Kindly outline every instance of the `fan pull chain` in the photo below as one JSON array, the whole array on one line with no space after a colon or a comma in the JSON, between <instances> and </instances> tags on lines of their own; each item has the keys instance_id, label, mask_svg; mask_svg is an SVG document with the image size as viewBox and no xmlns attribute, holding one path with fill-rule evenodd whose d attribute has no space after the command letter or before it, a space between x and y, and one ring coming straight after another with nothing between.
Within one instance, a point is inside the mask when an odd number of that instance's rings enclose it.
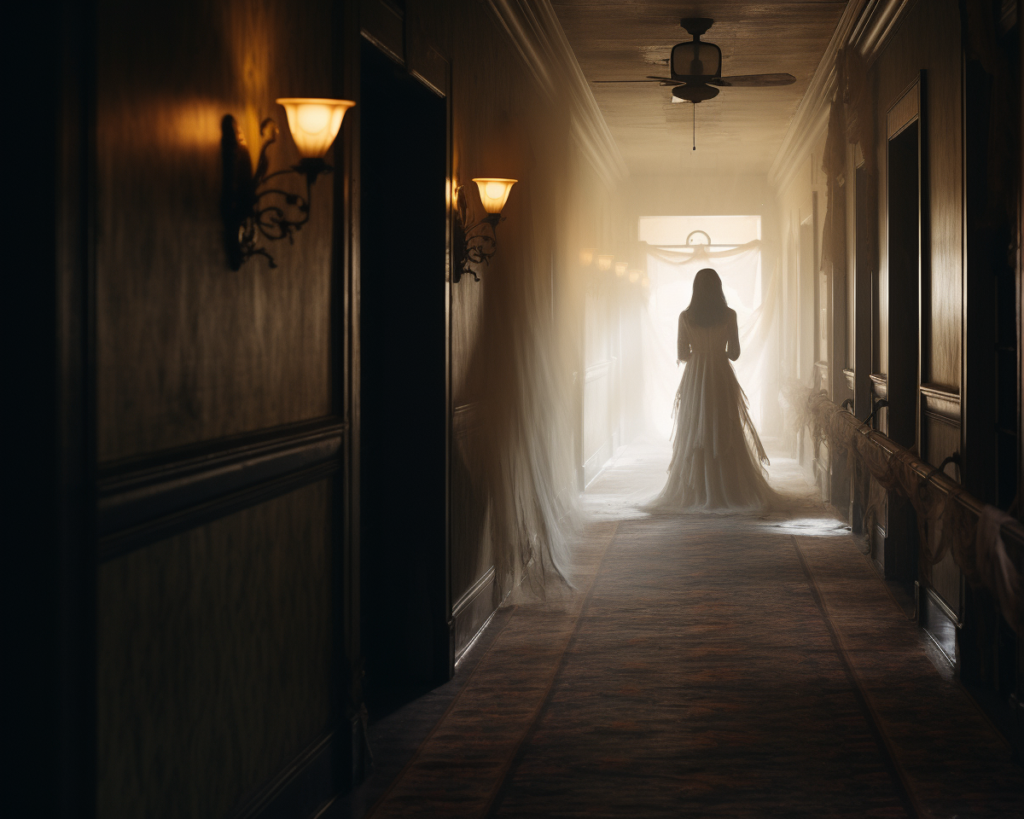
<instances>
[{"instance_id":1,"label":"fan pull chain","mask_svg":"<svg viewBox=\"0 0 1024 819\"><path fill-rule=\"evenodd\" d=\"M696 103L693 103L693 146L692 150L694 151L696 150L695 139L695 131L696 109Z\"/></svg>"}]
</instances>

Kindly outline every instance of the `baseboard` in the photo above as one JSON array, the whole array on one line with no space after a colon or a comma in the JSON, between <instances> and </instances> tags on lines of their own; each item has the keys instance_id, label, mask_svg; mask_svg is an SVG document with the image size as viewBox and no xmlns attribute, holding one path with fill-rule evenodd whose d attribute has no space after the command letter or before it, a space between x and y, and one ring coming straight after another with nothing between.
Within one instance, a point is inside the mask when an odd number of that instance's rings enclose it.
<instances>
[{"instance_id":1,"label":"baseboard","mask_svg":"<svg viewBox=\"0 0 1024 819\"><path fill-rule=\"evenodd\" d=\"M495 571L491 566L454 605L451 623L451 639L454 650L454 662L458 661L495 609L494 600L494 587Z\"/></svg>"},{"instance_id":2,"label":"baseboard","mask_svg":"<svg viewBox=\"0 0 1024 819\"><path fill-rule=\"evenodd\" d=\"M348 758L351 754L345 746L350 741L343 726L342 731L333 730L322 735L305 749L271 780L242 803L232 815L232 819L296 819L315 815L340 792L351 786L345 774L350 767Z\"/></svg>"},{"instance_id":3,"label":"baseboard","mask_svg":"<svg viewBox=\"0 0 1024 819\"><path fill-rule=\"evenodd\" d=\"M952 667L956 666L956 635L959 624L956 615L944 600L930 588L915 582L915 593L918 598L917 612L920 625L931 640L940 650Z\"/></svg>"}]
</instances>

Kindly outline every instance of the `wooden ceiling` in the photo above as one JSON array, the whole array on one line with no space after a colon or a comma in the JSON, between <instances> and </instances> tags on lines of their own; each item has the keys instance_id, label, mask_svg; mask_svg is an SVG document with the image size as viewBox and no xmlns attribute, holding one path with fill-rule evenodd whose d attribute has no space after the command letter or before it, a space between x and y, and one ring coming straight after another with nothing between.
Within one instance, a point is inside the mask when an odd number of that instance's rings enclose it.
<instances>
[{"instance_id":1,"label":"wooden ceiling","mask_svg":"<svg viewBox=\"0 0 1024 819\"><path fill-rule=\"evenodd\" d=\"M633 175L696 174L767 174L800 101L846 6L845 0L801 0L770 2L715 0L708 2L625 2L621 0L552 0L555 11L630 171ZM692 38L679 26L682 17L710 17L716 22L703 39L719 45L723 53L723 76L787 72L797 77L795 85L773 88L722 88L719 97L696 105L671 102L671 89L655 84L595 85L594 80L641 79L648 75L667 76L666 61L673 45ZM696 113L696 152L691 149L692 114Z\"/></svg>"}]
</instances>

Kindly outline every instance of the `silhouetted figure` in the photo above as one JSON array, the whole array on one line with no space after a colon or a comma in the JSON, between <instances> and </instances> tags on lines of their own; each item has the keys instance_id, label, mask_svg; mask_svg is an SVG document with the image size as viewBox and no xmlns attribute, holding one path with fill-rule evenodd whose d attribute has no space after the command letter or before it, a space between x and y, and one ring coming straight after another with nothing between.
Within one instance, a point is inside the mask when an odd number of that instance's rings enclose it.
<instances>
[{"instance_id":1,"label":"silhouetted figure","mask_svg":"<svg viewBox=\"0 0 1024 819\"><path fill-rule=\"evenodd\" d=\"M761 464L768 460L748 412L746 397L728 361L739 359L740 349L736 313L727 304L718 272L706 267L696 274L690 306L680 314L678 328L678 360L687 363L676 395L674 411L673 455L668 471L669 478L661 492L648 506L650 511L729 512L767 511L776 497L767 482Z\"/></svg>"}]
</instances>

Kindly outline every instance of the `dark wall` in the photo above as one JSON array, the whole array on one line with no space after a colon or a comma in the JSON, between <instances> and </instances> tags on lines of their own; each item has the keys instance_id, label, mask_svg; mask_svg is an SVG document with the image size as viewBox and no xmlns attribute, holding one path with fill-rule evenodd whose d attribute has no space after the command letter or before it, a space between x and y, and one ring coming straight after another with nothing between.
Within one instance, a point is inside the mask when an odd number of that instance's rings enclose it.
<instances>
[{"instance_id":1,"label":"dark wall","mask_svg":"<svg viewBox=\"0 0 1024 819\"><path fill-rule=\"evenodd\" d=\"M360 34L372 3L189 0L170 9L99 0L64 8L60 68L45 87L67 107L46 135L59 160L40 246L57 250L43 261L49 280L30 295L50 312L36 337L45 390L34 404L36 440L50 440L47 499L33 507L37 535L52 520L46 557L33 564L36 614L48 616L39 654L55 653L42 678L62 682L40 698L63 734L50 761L67 762L66 790L69 813L126 816L254 815L270 805L281 815L306 815L358 775L359 688L360 656L377 697L403 669L382 664L394 649L445 658L416 684L432 684L448 673L450 652L466 645L551 531L550 498L572 499L572 373L580 369L579 288L565 278L579 243L559 229L571 207L566 191L585 181L592 195L578 210L607 210L607 194L570 140L567 102L542 89L488 5L471 2L407 2L384 9L412 39L395 53L436 87L413 100L378 100L401 125L405 144L380 139L380 123L359 178L360 105L348 116L329 159L336 171L313 186L311 218L293 242L268 245L279 266L257 257L231 272L221 240L221 119L234 115L255 158L261 120L272 115L283 128L270 153L271 171L298 160L276 96L359 97ZM518 177L492 265L452 287L447 205L457 186L489 175ZM364 607L358 595L362 569L383 578L398 564L404 580ZM424 185L407 213L389 181L404 167ZM447 514L452 535L419 550L424 519L442 529ZM424 602L433 614L429 649L417 619ZM445 505L444 457L452 457L450 505ZM369 65L369 87L393 68ZM360 232L360 193L372 222ZM280 177L281 187L299 191L298 178Z\"/></svg>"},{"instance_id":2,"label":"dark wall","mask_svg":"<svg viewBox=\"0 0 1024 819\"><path fill-rule=\"evenodd\" d=\"M332 566L339 533L332 523L341 482L327 479L332 463L298 477L278 458L261 478L251 477L257 446L301 449L291 424L330 417L344 408L332 405L338 363L332 357L332 298L338 282L333 265L334 175L313 186L311 218L295 240L270 246L278 267L257 256L235 272L226 263L221 224L221 118L234 115L255 158L261 119L272 116L283 129L270 154L272 171L298 161L277 96L336 96L332 45L336 24L332 2L209 3L192 0L166 7L97 0L95 27L95 381L102 526L97 591L97 813L101 816L211 816L228 814L267 783L332 726L338 697L332 697ZM135 509L140 535L129 538L103 509ZM177 469L194 492L175 506L163 475ZM132 506L129 496L136 489L150 498L150 506ZM281 187L300 191L299 177L281 177ZM215 458L222 458L223 474L203 472ZM241 475L241 488L223 482Z\"/></svg>"},{"instance_id":3,"label":"dark wall","mask_svg":"<svg viewBox=\"0 0 1024 819\"><path fill-rule=\"evenodd\" d=\"M184 2L169 10L113 0L99 0L97 15L97 205L96 251L98 444L101 462L328 414L330 410L329 344L331 184L314 188L311 220L294 246L277 242L278 270L259 260L234 273L225 267L220 224L220 119L229 112L237 118L252 152L259 150L259 121L272 115L284 126L283 109L273 101L279 96L331 96L331 2ZM285 128L272 154L280 167L299 159Z\"/></svg>"}]
</instances>

